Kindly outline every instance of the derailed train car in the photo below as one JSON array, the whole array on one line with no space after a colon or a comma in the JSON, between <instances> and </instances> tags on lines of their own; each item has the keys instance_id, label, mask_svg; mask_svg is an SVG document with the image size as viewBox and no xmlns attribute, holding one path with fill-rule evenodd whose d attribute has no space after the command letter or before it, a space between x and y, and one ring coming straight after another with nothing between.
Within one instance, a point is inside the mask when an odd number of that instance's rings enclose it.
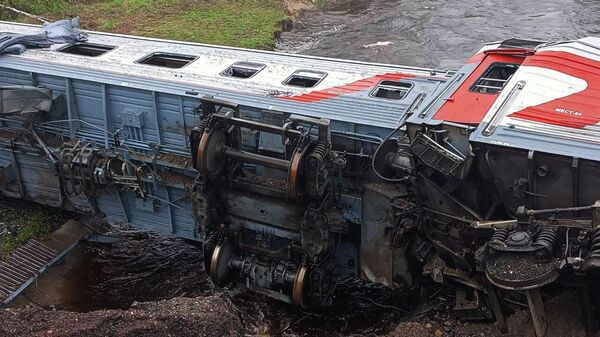
<instances>
[{"instance_id":1,"label":"derailed train car","mask_svg":"<svg viewBox=\"0 0 600 337\"><path fill-rule=\"evenodd\" d=\"M489 299L485 303L502 322L501 290L526 291L539 335L545 329L539 288L564 276L591 275L598 267L597 205L595 125L600 114L595 103L600 41L592 38L553 44L515 39L487 45L456 72L290 55L91 32L88 42L37 49L0 58L1 123L0 128L0 183L3 195L94 214L121 222L204 242L206 269L219 286L234 281L278 299L303 306L329 305L337 278L354 276L394 288L411 288L425 276L440 282L456 282ZM0 32L34 34L39 27L2 22Z\"/></svg>"}]
</instances>

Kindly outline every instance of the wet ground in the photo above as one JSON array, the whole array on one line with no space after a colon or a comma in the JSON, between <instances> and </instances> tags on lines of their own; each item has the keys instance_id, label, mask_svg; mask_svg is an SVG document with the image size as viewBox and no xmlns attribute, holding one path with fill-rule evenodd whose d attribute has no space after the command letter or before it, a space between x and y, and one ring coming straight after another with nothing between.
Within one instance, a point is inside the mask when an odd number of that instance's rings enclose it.
<instances>
[{"instance_id":1,"label":"wet ground","mask_svg":"<svg viewBox=\"0 0 600 337\"><path fill-rule=\"evenodd\" d=\"M28 336L170 336L176 330L178 336L355 336L377 336L400 337L434 336L439 337L500 336L494 323L464 323L451 313L454 296L453 288L444 288L434 293L393 292L356 281L339 284L334 306L321 311L305 311L280 302L238 289L215 289L205 272L201 250L196 243L148 232L129 230L114 230L111 234L117 240L111 243L83 243L59 265L55 267L34 285L8 310L0 310L0 321L6 319L10 324L0 326L0 335ZM547 307L553 331L548 337L583 336L577 297L572 294L564 293L555 299L549 301ZM515 336L533 336L529 313L522 309L509 319L509 325ZM418 304L417 296L430 299Z\"/></svg>"},{"instance_id":2,"label":"wet ground","mask_svg":"<svg viewBox=\"0 0 600 337\"><path fill-rule=\"evenodd\" d=\"M457 68L486 42L501 40L516 37L549 40L571 39L593 35L600 35L600 2L593 0L532 0L510 1L478 0L425 0L415 1L393 0L328 0L324 6L306 13L290 32L284 33L278 47L281 51L331 57L349 58L373 62L393 63L405 65L446 68Z\"/></svg>"},{"instance_id":3,"label":"wet ground","mask_svg":"<svg viewBox=\"0 0 600 337\"><path fill-rule=\"evenodd\" d=\"M116 230L110 234L115 237L112 243L85 242L75 249L62 264L55 267L26 292L12 307L17 308L33 304L48 310L86 313L101 310L125 310L137 302L152 302L177 298L208 298L218 295L227 298L233 305L246 335L312 336L316 335L343 336L351 334L381 333L392 330L397 322L410 310L418 309L425 312L436 308L403 307L400 300L410 294L390 292L382 288L366 287L354 281L339 285L337 305L325 311L306 312L294 307L253 293L238 289L216 290L204 270L202 251L197 244L177 238L164 236L150 232L131 230Z\"/></svg>"}]
</instances>

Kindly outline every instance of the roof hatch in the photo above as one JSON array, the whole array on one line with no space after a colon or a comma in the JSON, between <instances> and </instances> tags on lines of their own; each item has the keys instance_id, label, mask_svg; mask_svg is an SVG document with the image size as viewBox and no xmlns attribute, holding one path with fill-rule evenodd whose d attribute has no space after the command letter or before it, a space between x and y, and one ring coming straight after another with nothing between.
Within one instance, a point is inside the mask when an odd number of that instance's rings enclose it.
<instances>
[{"instance_id":1,"label":"roof hatch","mask_svg":"<svg viewBox=\"0 0 600 337\"><path fill-rule=\"evenodd\" d=\"M400 100L404 98L413 86L411 83L396 81L385 80L379 83L379 84L371 93L372 97L382 98L396 100Z\"/></svg>"},{"instance_id":2,"label":"roof hatch","mask_svg":"<svg viewBox=\"0 0 600 337\"><path fill-rule=\"evenodd\" d=\"M75 43L66 46L57 50L58 52L71 54L92 57L97 57L102 55L116 48L115 46L100 45L96 44L88 43Z\"/></svg>"},{"instance_id":3,"label":"roof hatch","mask_svg":"<svg viewBox=\"0 0 600 337\"><path fill-rule=\"evenodd\" d=\"M156 52L149 55L136 62L136 63L154 66L170 68L177 69L181 68L189 64L194 61L198 57L190 55L176 54L160 52Z\"/></svg>"},{"instance_id":4,"label":"roof hatch","mask_svg":"<svg viewBox=\"0 0 600 337\"><path fill-rule=\"evenodd\" d=\"M324 72L301 70L296 71L282 83L286 85L299 87L310 88L314 87L324 79L328 74Z\"/></svg>"}]
</instances>

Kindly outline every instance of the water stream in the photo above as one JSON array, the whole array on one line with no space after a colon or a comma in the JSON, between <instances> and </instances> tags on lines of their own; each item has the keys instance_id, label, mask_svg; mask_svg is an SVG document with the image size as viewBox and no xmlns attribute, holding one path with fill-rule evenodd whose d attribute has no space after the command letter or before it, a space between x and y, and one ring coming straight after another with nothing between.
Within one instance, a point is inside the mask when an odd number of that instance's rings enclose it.
<instances>
[{"instance_id":1,"label":"water stream","mask_svg":"<svg viewBox=\"0 0 600 337\"><path fill-rule=\"evenodd\" d=\"M556 41L600 34L600 2L595 0L426 0L415 1L395 0L329 0L321 7L307 12L291 31L282 34L278 47L279 51L339 58L348 58L366 61L438 68L457 68L485 43L516 37Z\"/></svg>"}]
</instances>

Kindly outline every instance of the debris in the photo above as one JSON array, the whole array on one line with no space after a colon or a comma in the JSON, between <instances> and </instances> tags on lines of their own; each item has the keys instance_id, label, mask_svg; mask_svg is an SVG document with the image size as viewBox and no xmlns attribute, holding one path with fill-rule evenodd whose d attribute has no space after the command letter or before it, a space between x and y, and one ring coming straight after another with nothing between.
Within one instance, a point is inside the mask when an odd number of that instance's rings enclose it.
<instances>
[{"instance_id":1,"label":"debris","mask_svg":"<svg viewBox=\"0 0 600 337\"><path fill-rule=\"evenodd\" d=\"M126 310L104 310L85 313L79 313L63 311L46 311L38 307L18 309L11 309L0 311L0 336L25 337L33 336L66 337L84 336L89 337L135 337L139 336L150 337L161 337L174 336L181 337L242 336L242 325L239 318L232 309L228 300L222 296L213 296L194 298L178 298L155 302L136 303Z\"/></svg>"}]
</instances>

